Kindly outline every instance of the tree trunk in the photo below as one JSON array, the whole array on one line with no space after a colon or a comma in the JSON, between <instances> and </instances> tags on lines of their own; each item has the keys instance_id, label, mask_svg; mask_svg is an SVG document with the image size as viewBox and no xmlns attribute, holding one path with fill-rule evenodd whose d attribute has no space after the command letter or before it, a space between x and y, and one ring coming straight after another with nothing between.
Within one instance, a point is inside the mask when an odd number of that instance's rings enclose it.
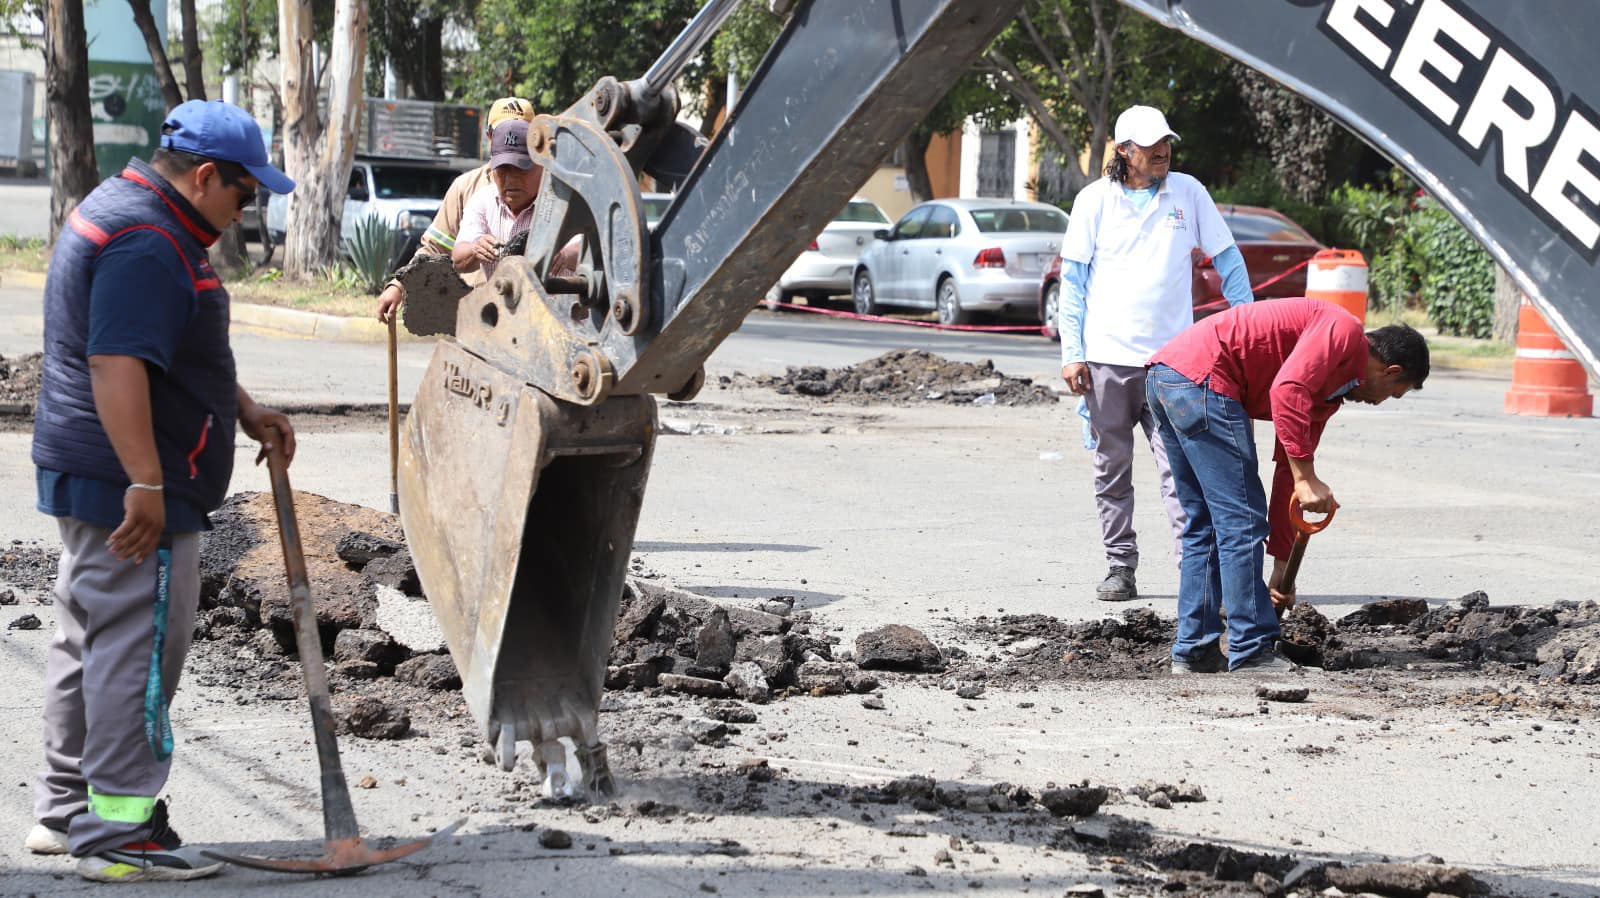
<instances>
[{"instance_id":1,"label":"tree trunk","mask_svg":"<svg viewBox=\"0 0 1600 898\"><path fill-rule=\"evenodd\" d=\"M52 245L72 209L95 188L98 182L89 99L87 45L82 0L48 0L46 11L46 100L48 125L51 196L49 237Z\"/></svg>"},{"instance_id":2,"label":"tree trunk","mask_svg":"<svg viewBox=\"0 0 1600 898\"><path fill-rule=\"evenodd\" d=\"M727 84L725 76L709 78L705 86L705 110L700 128L701 134L708 138L714 136L717 129L717 118L723 112L726 102Z\"/></svg>"},{"instance_id":3,"label":"tree trunk","mask_svg":"<svg viewBox=\"0 0 1600 898\"><path fill-rule=\"evenodd\" d=\"M203 59L198 40L195 0L181 0L180 6L182 22L183 66L184 66L188 99L193 100L203 100L207 98L203 75Z\"/></svg>"},{"instance_id":4,"label":"tree trunk","mask_svg":"<svg viewBox=\"0 0 1600 898\"><path fill-rule=\"evenodd\" d=\"M330 80L327 123L318 114L313 56L313 4L308 0L286 0L280 3L280 52L284 107L284 154L289 176L298 183L290 197L284 260L285 275L307 280L333 264L338 257L342 213L357 138L368 28L367 0L336 0L332 57L327 69Z\"/></svg>"},{"instance_id":5,"label":"tree trunk","mask_svg":"<svg viewBox=\"0 0 1600 898\"><path fill-rule=\"evenodd\" d=\"M931 178L928 170L926 156L933 135L917 127L904 139L903 150L905 157L905 168L908 185L914 201L919 203L934 199Z\"/></svg>"},{"instance_id":6,"label":"tree trunk","mask_svg":"<svg viewBox=\"0 0 1600 898\"><path fill-rule=\"evenodd\" d=\"M1494 312L1492 328L1492 338L1498 341L1514 344L1517 338L1519 313L1522 294L1507 271L1502 266L1495 265Z\"/></svg>"},{"instance_id":7,"label":"tree trunk","mask_svg":"<svg viewBox=\"0 0 1600 898\"><path fill-rule=\"evenodd\" d=\"M424 30L424 58L421 75L421 83L413 86L416 98L442 102L445 98L443 35L445 20L441 17L423 20L422 26Z\"/></svg>"},{"instance_id":8,"label":"tree trunk","mask_svg":"<svg viewBox=\"0 0 1600 898\"><path fill-rule=\"evenodd\" d=\"M168 111L182 103L184 99L171 67L150 7L150 0L128 0L133 13L135 23L144 39L154 67Z\"/></svg>"}]
</instances>

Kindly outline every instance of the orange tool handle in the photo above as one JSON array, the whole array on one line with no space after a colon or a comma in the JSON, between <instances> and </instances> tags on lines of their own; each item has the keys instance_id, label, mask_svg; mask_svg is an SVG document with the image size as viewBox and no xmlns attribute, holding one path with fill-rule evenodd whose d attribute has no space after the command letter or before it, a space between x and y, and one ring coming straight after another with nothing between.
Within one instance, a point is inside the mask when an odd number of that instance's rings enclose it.
<instances>
[{"instance_id":1,"label":"orange tool handle","mask_svg":"<svg viewBox=\"0 0 1600 898\"><path fill-rule=\"evenodd\" d=\"M1331 511L1319 521L1312 522L1305 519L1303 510L1297 497L1291 496L1289 512L1291 524L1302 534L1310 535L1318 533L1325 529L1332 522L1335 512Z\"/></svg>"}]
</instances>

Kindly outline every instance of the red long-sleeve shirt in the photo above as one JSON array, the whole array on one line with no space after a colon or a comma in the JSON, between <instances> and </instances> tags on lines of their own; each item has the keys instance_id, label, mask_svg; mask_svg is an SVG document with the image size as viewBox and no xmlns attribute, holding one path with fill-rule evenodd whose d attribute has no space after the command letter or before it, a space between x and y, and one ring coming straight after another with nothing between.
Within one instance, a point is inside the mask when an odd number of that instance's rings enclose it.
<instances>
[{"instance_id":1,"label":"red long-sleeve shirt","mask_svg":"<svg viewBox=\"0 0 1600 898\"><path fill-rule=\"evenodd\" d=\"M1361 322L1338 306L1314 299L1278 299L1237 306L1203 320L1176 337L1150 359L1150 364L1164 363L1191 381L1208 385L1213 392L1238 400L1252 418L1272 421L1276 432L1274 459L1277 463L1269 512L1271 529L1266 551L1275 557L1286 557L1294 537L1287 515L1293 481L1287 458L1312 459L1327 420L1339 409L1343 398L1365 375L1368 346Z\"/></svg>"}]
</instances>

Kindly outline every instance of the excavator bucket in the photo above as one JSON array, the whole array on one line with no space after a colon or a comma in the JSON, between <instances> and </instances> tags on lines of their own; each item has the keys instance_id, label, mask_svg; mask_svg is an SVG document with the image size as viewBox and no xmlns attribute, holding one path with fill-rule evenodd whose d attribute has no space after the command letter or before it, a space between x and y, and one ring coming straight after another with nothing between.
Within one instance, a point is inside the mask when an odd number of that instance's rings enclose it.
<instances>
[{"instance_id":1,"label":"excavator bucket","mask_svg":"<svg viewBox=\"0 0 1600 898\"><path fill-rule=\"evenodd\" d=\"M597 711L629 554L641 505L656 431L655 400L647 395L617 398L589 407L559 402L478 358L453 341L439 343L405 425L399 477L402 519L415 564L461 675L468 705L506 770L514 764L516 741L530 741L539 747L541 767L554 768L546 787L558 795L609 789L609 776L596 732ZM563 754L552 746L563 737L573 742L583 777L581 784L566 779L561 770Z\"/></svg>"}]
</instances>

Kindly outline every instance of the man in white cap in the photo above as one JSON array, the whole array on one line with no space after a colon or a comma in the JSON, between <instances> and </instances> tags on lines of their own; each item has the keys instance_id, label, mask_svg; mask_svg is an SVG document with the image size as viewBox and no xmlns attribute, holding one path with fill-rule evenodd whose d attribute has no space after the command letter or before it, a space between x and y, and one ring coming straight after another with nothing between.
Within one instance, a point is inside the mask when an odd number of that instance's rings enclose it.
<instances>
[{"instance_id":1,"label":"man in white cap","mask_svg":"<svg viewBox=\"0 0 1600 898\"><path fill-rule=\"evenodd\" d=\"M1191 253L1196 247L1213 259L1230 306L1252 300L1243 259L1206 189L1194 177L1170 171L1172 145L1178 138L1159 109L1134 105L1119 115L1114 129L1115 153L1102 178L1086 186L1075 199L1062 251L1063 293L1059 320L1064 378L1071 393L1084 398L1090 440L1095 450L1095 492L1109 572L1096 591L1099 600L1124 601L1137 597L1135 578L1139 557L1134 526L1132 468L1135 427L1141 427L1155 457L1162 493L1175 540L1181 535L1184 516L1175 494L1163 444L1145 396L1146 361L1193 321Z\"/></svg>"}]
</instances>

